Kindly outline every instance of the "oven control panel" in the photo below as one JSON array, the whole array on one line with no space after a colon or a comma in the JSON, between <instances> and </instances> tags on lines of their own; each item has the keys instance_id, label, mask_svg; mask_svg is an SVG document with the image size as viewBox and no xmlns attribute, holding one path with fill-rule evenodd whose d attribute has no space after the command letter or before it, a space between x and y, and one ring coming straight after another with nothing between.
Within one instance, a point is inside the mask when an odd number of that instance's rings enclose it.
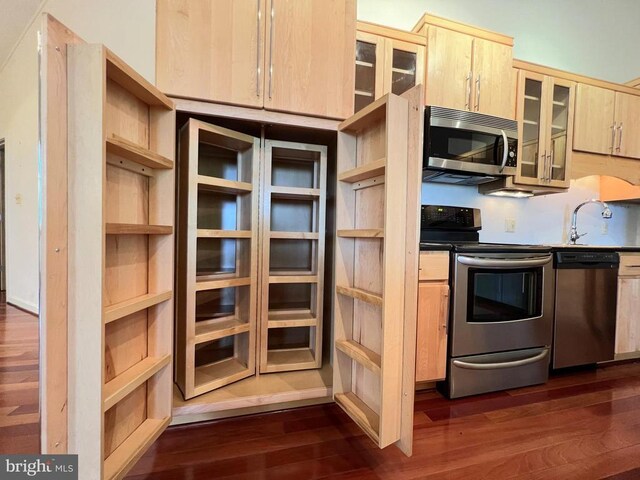
<instances>
[{"instance_id":1,"label":"oven control panel","mask_svg":"<svg viewBox=\"0 0 640 480\"><path fill-rule=\"evenodd\" d=\"M441 206L433 205L422 205L421 210L421 230L441 229L452 230L466 230L477 231L481 229L480 210L466 207Z\"/></svg>"}]
</instances>

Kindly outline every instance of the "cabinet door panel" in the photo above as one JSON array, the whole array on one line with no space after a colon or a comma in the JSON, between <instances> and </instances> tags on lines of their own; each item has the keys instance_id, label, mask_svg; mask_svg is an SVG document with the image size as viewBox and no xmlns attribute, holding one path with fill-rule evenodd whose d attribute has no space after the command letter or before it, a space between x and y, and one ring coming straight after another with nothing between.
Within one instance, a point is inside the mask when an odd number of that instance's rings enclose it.
<instances>
[{"instance_id":1,"label":"cabinet door panel","mask_svg":"<svg viewBox=\"0 0 640 480\"><path fill-rule=\"evenodd\" d=\"M593 86L582 84L577 84L576 91L573 148L575 150L604 154L611 154L613 146L614 101L615 95L613 91Z\"/></svg>"},{"instance_id":2,"label":"cabinet door panel","mask_svg":"<svg viewBox=\"0 0 640 480\"><path fill-rule=\"evenodd\" d=\"M353 63L355 52L355 0L269 0L266 45L265 108L276 110L342 119L353 114L353 97L355 73Z\"/></svg>"},{"instance_id":3,"label":"cabinet door panel","mask_svg":"<svg viewBox=\"0 0 640 480\"><path fill-rule=\"evenodd\" d=\"M640 97L632 95L617 92L615 95L615 120L617 124L616 136L614 150L614 155L633 158L640 158L640 136L636 134L640 128Z\"/></svg>"},{"instance_id":4,"label":"cabinet door panel","mask_svg":"<svg viewBox=\"0 0 640 480\"><path fill-rule=\"evenodd\" d=\"M538 185L542 183L541 178L547 165L545 146L545 128L543 127L545 116L544 76L539 74L522 70L519 74L517 115L519 132L518 171L516 179L517 183L532 185Z\"/></svg>"},{"instance_id":5,"label":"cabinet door panel","mask_svg":"<svg viewBox=\"0 0 640 480\"><path fill-rule=\"evenodd\" d=\"M173 95L248 106L263 106L263 74L265 23L265 0L217 0L213 1L157 0L157 28L156 81L161 90Z\"/></svg>"},{"instance_id":6,"label":"cabinet door panel","mask_svg":"<svg viewBox=\"0 0 640 480\"><path fill-rule=\"evenodd\" d=\"M436 27L428 27L427 52L426 94L425 101L427 105L434 105L464 110L468 110L470 106L472 64L471 60L473 40L471 36Z\"/></svg>"},{"instance_id":7,"label":"cabinet door panel","mask_svg":"<svg viewBox=\"0 0 640 480\"><path fill-rule=\"evenodd\" d=\"M556 187L569 187L570 179L571 156L572 152L571 147L573 132L573 112L575 100L574 96L575 84L569 81L547 77L548 99L547 126L547 149L550 153L548 170L546 176L548 185Z\"/></svg>"},{"instance_id":8,"label":"cabinet door panel","mask_svg":"<svg viewBox=\"0 0 640 480\"><path fill-rule=\"evenodd\" d=\"M425 283L419 283L418 305L417 345L416 366L416 381L432 381L444 379L446 375L447 327L449 304L449 286L445 284Z\"/></svg>"},{"instance_id":9,"label":"cabinet door panel","mask_svg":"<svg viewBox=\"0 0 640 480\"><path fill-rule=\"evenodd\" d=\"M384 53L385 39L380 36L365 32L357 31L355 64L355 107L354 111L357 112L383 95L383 79Z\"/></svg>"},{"instance_id":10,"label":"cabinet door panel","mask_svg":"<svg viewBox=\"0 0 640 480\"><path fill-rule=\"evenodd\" d=\"M514 118L515 113L514 102L514 93L511 88L512 82L512 69L513 59L511 46L506 45L482 39L473 39L473 78L474 82L473 107L475 111L504 118Z\"/></svg>"},{"instance_id":11,"label":"cabinet door panel","mask_svg":"<svg viewBox=\"0 0 640 480\"><path fill-rule=\"evenodd\" d=\"M424 74L424 60L425 50L424 46L389 38L385 42L384 92L400 95L423 81Z\"/></svg>"},{"instance_id":12,"label":"cabinet door panel","mask_svg":"<svg viewBox=\"0 0 640 480\"><path fill-rule=\"evenodd\" d=\"M618 282L618 298L616 328L616 339L615 354L626 354L640 351L640 318L637 313L640 311L640 277L635 278L620 278Z\"/></svg>"}]
</instances>

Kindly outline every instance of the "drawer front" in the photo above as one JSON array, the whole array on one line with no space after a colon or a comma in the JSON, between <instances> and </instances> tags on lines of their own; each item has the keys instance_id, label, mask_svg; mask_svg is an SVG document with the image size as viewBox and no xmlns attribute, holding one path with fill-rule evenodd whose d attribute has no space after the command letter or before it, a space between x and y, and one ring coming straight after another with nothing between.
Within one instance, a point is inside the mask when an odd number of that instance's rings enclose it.
<instances>
[{"instance_id":1,"label":"drawer front","mask_svg":"<svg viewBox=\"0 0 640 480\"><path fill-rule=\"evenodd\" d=\"M621 254L620 257L619 276L636 276L640 277L640 254Z\"/></svg>"},{"instance_id":2,"label":"drawer front","mask_svg":"<svg viewBox=\"0 0 640 480\"><path fill-rule=\"evenodd\" d=\"M420 252L419 271L419 281L448 281L449 277L449 252Z\"/></svg>"}]
</instances>

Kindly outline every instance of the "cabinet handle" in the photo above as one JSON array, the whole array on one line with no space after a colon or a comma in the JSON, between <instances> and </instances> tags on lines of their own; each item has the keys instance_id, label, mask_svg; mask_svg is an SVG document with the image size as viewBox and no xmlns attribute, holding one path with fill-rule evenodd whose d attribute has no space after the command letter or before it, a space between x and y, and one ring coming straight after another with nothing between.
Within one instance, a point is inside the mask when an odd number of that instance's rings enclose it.
<instances>
[{"instance_id":1,"label":"cabinet handle","mask_svg":"<svg viewBox=\"0 0 640 480\"><path fill-rule=\"evenodd\" d=\"M546 181L547 163L546 149L543 154L541 156L541 160L543 163L543 172L542 181Z\"/></svg>"},{"instance_id":2,"label":"cabinet handle","mask_svg":"<svg viewBox=\"0 0 640 480\"><path fill-rule=\"evenodd\" d=\"M273 53L273 34L274 28L275 8L274 3L275 5L275 0L271 0L271 7L270 16L271 20L270 25L270 31L269 54L269 99L273 98L272 97L272 87L273 65L272 55Z\"/></svg>"},{"instance_id":3,"label":"cabinet handle","mask_svg":"<svg viewBox=\"0 0 640 480\"><path fill-rule=\"evenodd\" d=\"M547 177L546 180L549 184L550 183L552 174L553 158L553 150L551 150L551 153L547 156L548 158Z\"/></svg>"},{"instance_id":4,"label":"cabinet handle","mask_svg":"<svg viewBox=\"0 0 640 480\"><path fill-rule=\"evenodd\" d=\"M257 44L256 67L256 93L257 97L260 97L260 85L261 69L260 65L261 51L261 0L257 0Z\"/></svg>"},{"instance_id":5,"label":"cabinet handle","mask_svg":"<svg viewBox=\"0 0 640 480\"><path fill-rule=\"evenodd\" d=\"M475 110L479 112L480 95L481 79L481 75L478 75L476 82L476 101Z\"/></svg>"},{"instance_id":6,"label":"cabinet handle","mask_svg":"<svg viewBox=\"0 0 640 480\"><path fill-rule=\"evenodd\" d=\"M611 145L610 150L611 148L611 153L613 153L614 149L615 142L616 130L617 127L615 122L614 122L611 127L611 132L612 130L611 137Z\"/></svg>"},{"instance_id":7,"label":"cabinet handle","mask_svg":"<svg viewBox=\"0 0 640 480\"><path fill-rule=\"evenodd\" d=\"M472 73L471 70L466 78L466 100L465 109L470 111L471 109L471 89Z\"/></svg>"},{"instance_id":8,"label":"cabinet handle","mask_svg":"<svg viewBox=\"0 0 640 480\"><path fill-rule=\"evenodd\" d=\"M448 311L449 293L448 289L443 291L442 298L441 297L442 303L442 312L444 313L444 317L445 319L442 327L446 336L448 333Z\"/></svg>"},{"instance_id":9,"label":"cabinet handle","mask_svg":"<svg viewBox=\"0 0 640 480\"><path fill-rule=\"evenodd\" d=\"M617 151L620 152L621 148L623 132L623 123L621 122L618 127L620 133L619 136L618 142Z\"/></svg>"}]
</instances>

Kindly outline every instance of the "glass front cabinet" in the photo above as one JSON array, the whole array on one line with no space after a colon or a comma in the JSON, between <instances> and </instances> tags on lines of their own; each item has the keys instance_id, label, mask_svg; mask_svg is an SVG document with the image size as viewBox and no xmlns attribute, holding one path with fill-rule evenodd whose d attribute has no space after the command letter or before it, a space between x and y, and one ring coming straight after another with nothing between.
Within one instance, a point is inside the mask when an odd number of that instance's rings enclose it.
<instances>
[{"instance_id":1,"label":"glass front cabinet","mask_svg":"<svg viewBox=\"0 0 640 480\"><path fill-rule=\"evenodd\" d=\"M573 116L575 83L569 81L520 69L518 76L518 93L517 114L519 133L518 171L515 182L519 184L563 188L568 188L570 181L571 150L573 129Z\"/></svg>"},{"instance_id":2,"label":"glass front cabinet","mask_svg":"<svg viewBox=\"0 0 640 480\"><path fill-rule=\"evenodd\" d=\"M354 105L355 113L387 93L399 95L423 81L425 60L425 38L415 34L364 22L358 22L358 27L356 39L356 71Z\"/></svg>"}]
</instances>

